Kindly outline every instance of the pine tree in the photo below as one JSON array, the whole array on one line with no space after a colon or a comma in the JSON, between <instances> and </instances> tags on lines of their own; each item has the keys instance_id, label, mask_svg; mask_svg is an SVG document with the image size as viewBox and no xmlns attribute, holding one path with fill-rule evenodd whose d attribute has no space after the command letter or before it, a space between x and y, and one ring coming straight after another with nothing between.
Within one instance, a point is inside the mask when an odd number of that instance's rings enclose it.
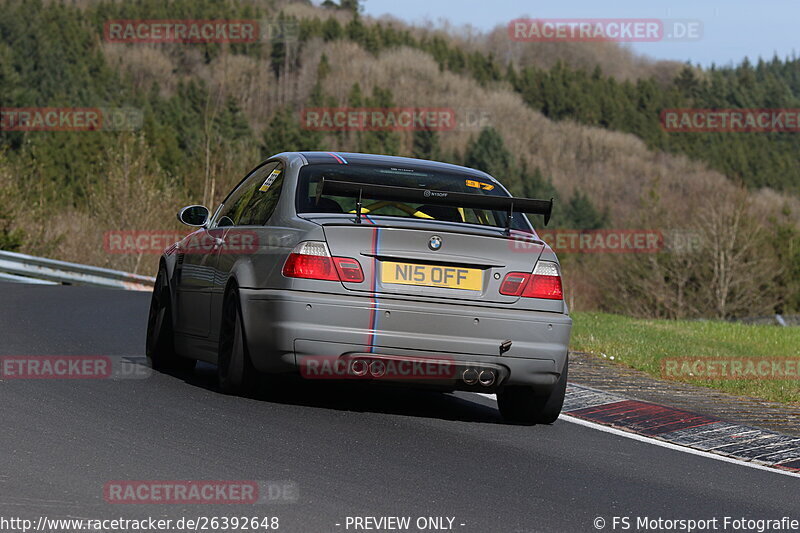
<instances>
[{"instance_id":1,"label":"pine tree","mask_svg":"<svg viewBox=\"0 0 800 533\"><path fill-rule=\"evenodd\" d=\"M437 160L440 155L440 150L438 136L436 131L425 129L413 131L412 142L412 155L417 158L424 159Z\"/></svg>"},{"instance_id":2,"label":"pine tree","mask_svg":"<svg viewBox=\"0 0 800 533\"><path fill-rule=\"evenodd\" d=\"M329 17L323 24L322 29L322 35L325 41L335 40L341 38L343 32L341 24L333 17Z\"/></svg>"},{"instance_id":3,"label":"pine tree","mask_svg":"<svg viewBox=\"0 0 800 533\"><path fill-rule=\"evenodd\" d=\"M362 9L359 0L340 0L340 8L350 11L357 15Z\"/></svg>"},{"instance_id":4,"label":"pine tree","mask_svg":"<svg viewBox=\"0 0 800 533\"><path fill-rule=\"evenodd\" d=\"M683 66L683 68L673 82L677 88L684 97L689 99L693 99L699 95L700 89L700 83L690 65Z\"/></svg>"},{"instance_id":5,"label":"pine tree","mask_svg":"<svg viewBox=\"0 0 800 533\"><path fill-rule=\"evenodd\" d=\"M606 226L609 217L607 211L599 212L590 199L584 192L577 190L572 196L569 201L564 207L564 226L572 228L586 230L593 230L602 228Z\"/></svg>"},{"instance_id":6,"label":"pine tree","mask_svg":"<svg viewBox=\"0 0 800 533\"><path fill-rule=\"evenodd\" d=\"M349 107L361 107L363 104L363 98L359 82L355 82L351 87L350 91L348 95L347 102Z\"/></svg>"},{"instance_id":7,"label":"pine tree","mask_svg":"<svg viewBox=\"0 0 800 533\"><path fill-rule=\"evenodd\" d=\"M480 131L479 136L470 143L465 154L465 165L469 167L484 171L500 180L513 190L518 189L521 185L519 178L516 174L516 169L511 155L506 148L503 140L499 133L492 127L487 127Z\"/></svg>"},{"instance_id":8,"label":"pine tree","mask_svg":"<svg viewBox=\"0 0 800 533\"><path fill-rule=\"evenodd\" d=\"M395 155L399 153L400 149L400 139L397 132L388 130L359 132L358 138L359 150L368 153ZM371 97L365 99L365 106L372 108L379 108L385 111L394 106L393 96L390 89L383 89L377 86L373 88ZM354 84L350 97L350 106L359 107L356 103L360 97L360 88L358 84Z\"/></svg>"},{"instance_id":9,"label":"pine tree","mask_svg":"<svg viewBox=\"0 0 800 533\"><path fill-rule=\"evenodd\" d=\"M322 137L320 132L302 128L300 123L292 109L287 107L277 112L262 135L262 153L266 157L285 151L312 151L321 149Z\"/></svg>"}]
</instances>

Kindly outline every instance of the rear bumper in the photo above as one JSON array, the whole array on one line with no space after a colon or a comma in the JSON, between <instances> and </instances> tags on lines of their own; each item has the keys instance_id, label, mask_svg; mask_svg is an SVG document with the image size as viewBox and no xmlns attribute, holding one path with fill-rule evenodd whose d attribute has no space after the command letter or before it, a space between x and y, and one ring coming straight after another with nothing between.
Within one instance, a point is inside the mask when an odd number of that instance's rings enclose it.
<instances>
[{"instance_id":1,"label":"rear bumper","mask_svg":"<svg viewBox=\"0 0 800 533\"><path fill-rule=\"evenodd\" d=\"M308 358L352 358L359 354L401 361L405 358L420 360L442 360L452 362L459 373L451 380L408 379L446 388L490 391L506 385L532 385L546 392L555 384L565 364L572 321L566 314L439 303L425 303L381 297L377 301L370 297L296 291L241 289L240 294L247 344L255 367L262 372L296 372ZM490 387L465 385L460 374L468 367L497 369L497 381ZM501 355L500 344L507 340L512 341L511 348Z\"/></svg>"}]
</instances>

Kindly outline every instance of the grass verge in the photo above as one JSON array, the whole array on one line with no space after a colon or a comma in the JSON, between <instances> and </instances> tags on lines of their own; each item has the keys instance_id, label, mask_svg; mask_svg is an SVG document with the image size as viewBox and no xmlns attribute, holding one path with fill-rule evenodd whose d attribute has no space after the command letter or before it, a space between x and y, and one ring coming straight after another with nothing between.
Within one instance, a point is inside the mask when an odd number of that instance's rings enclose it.
<instances>
[{"instance_id":1,"label":"grass verge","mask_svg":"<svg viewBox=\"0 0 800 533\"><path fill-rule=\"evenodd\" d=\"M570 349L600 355L604 354L615 362L640 370L660 379L673 379L720 390L731 394L755 397L772 401L800 405L800 327L761 326L715 321L694 321L641 319L601 313L578 312L572 314L574 324ZM698 375L713 371L718 376L737 376L732 379L697 379ZM786 379L772 378L782 369L784 377L793 372L793 377Z\"/></svg>"}]
</instances>

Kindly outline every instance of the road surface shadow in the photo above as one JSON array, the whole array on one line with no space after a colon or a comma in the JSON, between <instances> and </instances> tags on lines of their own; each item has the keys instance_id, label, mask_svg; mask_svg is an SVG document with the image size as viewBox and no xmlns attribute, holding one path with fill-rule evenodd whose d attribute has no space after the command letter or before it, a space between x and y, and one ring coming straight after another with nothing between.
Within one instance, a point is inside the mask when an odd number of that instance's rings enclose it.
<instances>
[{"instance_id":1,"label":"road surface shadow","mask_svg":"<svg viewBox=\"0 0 800 533\"><path fill-rule=\"evenodd\" d=\"M246 397L257 401L343 411L379 413L456 421L498 424L506 424L495 407L482 403L488 399L476 397L474 402L460 395L475 396L467 393L450 393L399 384L347 381L313 381L303 379L299 376L285 375L278 377L261 377L255 391ZM222 394L217 386L215 365L199 362L193 372L171 372L167 374L182 380L186 383Z\"/></svg>"}]
</instances>

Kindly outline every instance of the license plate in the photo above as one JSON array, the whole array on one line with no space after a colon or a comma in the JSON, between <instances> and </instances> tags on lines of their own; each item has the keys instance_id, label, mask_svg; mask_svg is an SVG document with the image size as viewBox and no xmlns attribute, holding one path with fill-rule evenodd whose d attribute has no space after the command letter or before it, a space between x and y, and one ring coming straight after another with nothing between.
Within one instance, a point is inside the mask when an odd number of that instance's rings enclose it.
<instances>
[{"instance_id":1,"label":"license plate","mask_svg":"<svg viewBox=\"0 0 800 533\"><path fill-rule=\"evenodd\" d=\"M476 269L436 265L429 265L383 261L381 265L381 279L382 283L411 285L460 289L478 291L482 290L482 270Z\"/></svg>"}]
</instances>

